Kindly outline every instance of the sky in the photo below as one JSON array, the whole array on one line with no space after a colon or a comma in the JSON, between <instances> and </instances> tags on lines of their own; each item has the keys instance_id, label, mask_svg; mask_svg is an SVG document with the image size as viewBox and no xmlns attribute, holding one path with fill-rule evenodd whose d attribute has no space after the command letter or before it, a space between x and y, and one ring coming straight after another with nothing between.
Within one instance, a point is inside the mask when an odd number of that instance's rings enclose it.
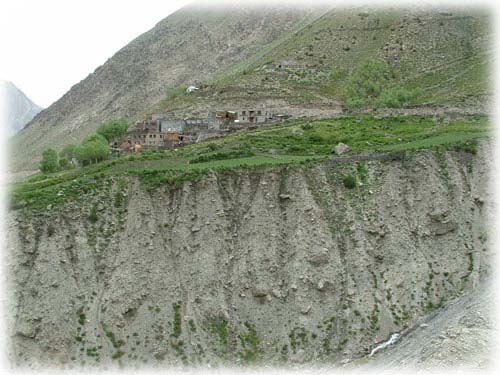
<instances>
[{"instance_id":1,"label":"sky","mask_svg":"<svg viewBox=\"0 0 500 375\"><path fill-rule=\"evenodd\" d=\"M99 0L72 1L64 0L0 0L0 79L13 82L19 88L35 103L45 108L58 99L74 85L85 78L121 48L138 36L152 28L154 24L193 0L143 0L139 1Z\"/></svg>"}]
</instances>

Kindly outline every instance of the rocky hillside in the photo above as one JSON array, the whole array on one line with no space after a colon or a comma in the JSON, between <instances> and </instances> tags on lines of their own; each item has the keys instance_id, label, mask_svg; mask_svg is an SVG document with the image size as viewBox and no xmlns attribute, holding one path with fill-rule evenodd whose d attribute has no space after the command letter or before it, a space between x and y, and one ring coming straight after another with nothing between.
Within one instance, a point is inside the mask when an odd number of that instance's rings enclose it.
<instances>
[{"instance_id":1,"label":"rocky hillside","mask_svg":"<svg viewBox=\"0 0 500 375\"><path fill-rule=\"evenodd\" d=\"M481 288L491 271L491 253L487 244L487 223L491 221L493 204L490 192L492 143L483 139L475 152L431 150L409 151L366 159L338 159L312 164L233 170L214 170L207 177L183 183L177 188L164 184L146 190L137 177L100 175L65 205L51 205L39 210L24 208L11 212L8 224L12 290L11 358L17 363L104 364L201 364L320 363L335 364L365 357L374 345L406 327L412 327L418 318L446 306L449 300L469 290ZM358 176L359 184L350 190L342 180L348 173Z\"/></svg>"},{"instance_id":2,"label":"rocky hillside","mask_svg":"<svg viewBox=\"0 0 500 375\"><path fill-rule=\"evenodd\" d=\"M217 108L270 107L297 116L330 117L340 112L343 105L357 99L349 96L360 89L352 86L357 74L363 77L362 81L372 80L383 89L381 107L402 105L427 111L436 107L479 113L488 112L491 90L489 83L489 66L492 59L491 20L487 12L478 10L425 8L421 10L353 8L347 9L298 8L270 6L250 7L239 4L204 7L195 4L182 9L159 23L156 27L130 43L40 115L14 140L12 148L12 170L35 169L42 150L49 146L60 149L66 144L79 142L103 121L115 117L125 116L133 120L150 111L170 112L174 116L206 116L207 112ZM376 72L362 70L365 63L374 61L379 65ZM185 93L186 85L197 84L200 90L190 94ZM372 105L357 101L364 108Z\"/></svg>"},{"instance_id":3,"label":"rocky hillside","mask_svg":"<svg viewBox=\"0 0 500 375\"><path fill-rule=\"evenodd\" d=\"M166 96L169 90L180 85L197 84L211 74L250 57L271 43L307 24L322 14L322 9L304 9L300 7L283 7L269 6L251 7L235 2L221 6L205 6L196 4L185 7L158 23L154 28L139 37L119 51L104 64L83 80L71 88L66 94L33 120L26 129L13 140L11 149L13 170L34 169L43 149L49 147L60 149L66 144L79 142L87 135L91 133L105 120L118 117L139 116Z\"/></svg>"},{"instance_id":4,"label":"rocky hillside","mask_svg":"<svg viewBox=\"0 0 500 375\"><path fill-rule=\"evenodd\" d=\"M371 9L367 8L333 9L314 22L308 25L274 47L223 72L214 79L208 80L205 88L192 95L180 96L159 105L161 109L173 110L173 114L185 115L194 109L203 113L213 107L267 106L280 108L285 112L300 116L326 116L338 113L340 104L346 104L353 99L349 90L353 80L359 80L354 73L370 60L380 63L381 76L377 81L374 70L365 70L359 77L364 81L373 80L387 92L414 92L419 94L409 100L410 107L460 107L482 112L487 110L492 89L489 85L489 68L492 58L491 22L487 12L468 9L441 9L428 7L423 10L417 8L410 10L387 8ZM390 101L385 101L380 106L391 105ZM361 91L355 85L353 91Z\"/></svg>"},{"instance_id":5,"label":"rocky hillside","mask_svg":"<svg viewBox=\"0 0 500 375\"><path fill-rule=\"evenodd\" d=\"M0 114L5 117L0 119L2 122L2 132L8 136L12 136L24 128L24 126L32 120L42 109L34 103L18 88L11 82L0 80Z\"/></svg>"},{"instance_id":6,"label":"rocky hillside","mask_svg":"<svg viewBox=\"0 0 500 375\"><path fill-rule=\"evenodd\" d=\"M438 310L421 320L409 333L387 349L373 356L372 360L362 364L362 368L379 371L387 371L397 366L401 369L409 370L413 373L427 373L434 370L448 371L457 370L457 365L464 371L470 373L480 370L492 370L495 359L494 355L498 352L498 329L495 324L495 310L496 306L491 302L495 300L494 290L489 284L483 288L479 288L451 302L446 308ZM360 364L357 360L346 366L353 368Z\"/></svg>"}]
</instances>

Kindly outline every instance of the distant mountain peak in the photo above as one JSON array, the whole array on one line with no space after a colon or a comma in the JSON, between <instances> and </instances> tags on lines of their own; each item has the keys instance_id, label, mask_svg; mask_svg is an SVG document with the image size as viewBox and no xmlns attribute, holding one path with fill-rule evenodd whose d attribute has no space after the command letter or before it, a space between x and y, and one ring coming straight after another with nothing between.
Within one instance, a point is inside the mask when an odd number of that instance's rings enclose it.
<instances>
[{"instance_id":1,"label":"distant mountain peak","mask_svg":"<svg viewBox=\"0 0 500 375\"><path fill-rule=\"evenodd\" d=\"M1 126L0 131L10 137L14 135L19 131L39 113L43 109L28 98L14 83L0 79L0 113L2 116L0 119Z\"/></svg>"}]
</instances>

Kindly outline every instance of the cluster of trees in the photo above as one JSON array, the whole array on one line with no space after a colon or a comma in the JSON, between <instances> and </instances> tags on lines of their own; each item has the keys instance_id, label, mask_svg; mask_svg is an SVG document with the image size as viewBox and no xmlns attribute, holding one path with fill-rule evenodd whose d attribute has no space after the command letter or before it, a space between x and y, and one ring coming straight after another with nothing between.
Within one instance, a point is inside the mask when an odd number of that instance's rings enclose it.
<instances>
[{"instance_id":1,"label":"cluster of trees","mask_svg":"<svg viewBox=\"0 0 500 375\"><path fill-rule=\"evenodd\" d=\"M367 106L383 106L393 108L397 108L409 104L415 99L422 94L422 90L418 88L412 89L407 89L393 86L389 88L390 84L394 84L395 78L394 72L389 71L381 61L375 60L367 60L358 66L351 75L348 80L346 89L344 93L344 103L347 108L357 108Z\"/></svg>"},{"instance_id":2,"label":"cluster of trees","mask_svg":"<svg viewBox=\"0 0 500 375\"><path fill-rule=\"evenodd\" d=\"M75 145L71 144L66 146L58 153L53 149L49 148L44 150L42 154L42 159L39 166L40 171L48 173L70 168L73 166L73 158L77 161L79 165L84 166L104 160L109 157L109 150L108 146L109 142L116 140L123 136L126 132L128 128L128 122L124 119L116 119L103 124L97 129L96 133L86 137L80 145Z\"/></svg>"}]
</instances>

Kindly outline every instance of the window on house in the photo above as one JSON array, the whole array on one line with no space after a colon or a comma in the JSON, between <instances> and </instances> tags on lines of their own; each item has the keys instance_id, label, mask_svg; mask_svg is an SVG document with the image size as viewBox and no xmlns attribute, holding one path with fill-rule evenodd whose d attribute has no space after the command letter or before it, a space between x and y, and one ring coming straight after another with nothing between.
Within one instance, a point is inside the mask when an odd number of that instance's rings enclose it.
<instances>
[{"instance_id":1,"label":"window on house","mask_svg":"<svg viewBox=\"0 0 500 375\"><path fill-rule=\"evenodd\" d=\"M242 111L242 115L245 116L246 115L246 111Z\"/></svg>"},{"instance_id":2,"label":"window on house","mask_svg":"<svg viewBox=\"0 0 500 375\"><path fill-rule=\"evenodd\" d=\"M257 115L261 115L261 111L259 110L257 113Z\"/></svg>"}]
</instances>

